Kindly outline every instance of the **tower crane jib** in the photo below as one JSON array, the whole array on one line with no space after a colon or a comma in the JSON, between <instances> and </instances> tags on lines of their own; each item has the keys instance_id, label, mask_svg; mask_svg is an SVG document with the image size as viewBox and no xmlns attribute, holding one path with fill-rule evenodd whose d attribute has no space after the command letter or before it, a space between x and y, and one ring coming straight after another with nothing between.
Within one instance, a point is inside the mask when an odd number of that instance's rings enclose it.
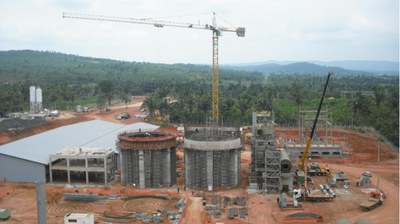
<instances>
[{"instance_id":1,"label":"tower crane jib","mask_svg":"<svg viewBox=\"0 0 400 224\"><path fill-rule=\"evenodd\" d=\"M98 15L94 15L75 13L71 13L63 12L63 18L68 18L88 20L107 21L113 22L132 23L150 25L160 28L162 28L166 26L195 29L210 30L212 31L212 116L214 125L219 126L219 82L218 49L218 38L221 34L221 32L235 32L238 37L245 37L245 27L239 27L235 28L219 27L217 25L216 18L216 14L213 12L212 25L206 24L202 25L202 24L189 23L177 22L166 21L151 19L144 19L121 17Z\"/></svg>"}]
</instances>

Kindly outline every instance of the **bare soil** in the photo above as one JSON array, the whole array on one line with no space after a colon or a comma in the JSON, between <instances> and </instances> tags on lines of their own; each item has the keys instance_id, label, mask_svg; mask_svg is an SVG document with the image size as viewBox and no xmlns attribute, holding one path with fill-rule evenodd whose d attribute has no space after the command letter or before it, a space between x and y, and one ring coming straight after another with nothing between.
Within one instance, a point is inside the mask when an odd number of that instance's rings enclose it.
<instances>
[{"instance_id":1,"label":"bare soil","mask_svg":"<svg viewBox=\"0 0 400 224\"><path fill-rule=\"evenodd\" d=\"M339 219L348 219L354 222L362 218L367 218L376 224L382 223L395 224L399 223L399 156L383 143L380 143L380 159L378 163L376 136L370 133L358 133L342 129L334 129L333 134L333 142L342 143L349 154L348 158L328 159L317 159L311 161L323 164L327 163L333 172L344 171L351 183L350 188L345 189L339 185L334 191L338 194L334 201L317 203L307 202L301 202L303 209L280 209L276 203L277 194L247 193L249 169L251 154L249 145L245 145L245 149L242 153L241 172L242 181L241 186L233 189L216 189L215 195L219 197L245 197L248 214L244 220L239 217L232 219L227 218L229 206L222 209L221 218L214 218L209 215L202 204L202 198L205 194L208 202L211 197L210 193L189 189L183 190L184 176L177 177L177 184L171 188L153 189L143 189L121 186L118 182L112 186L106 187L102 186L92 187L46 185L47 211L48 223L63 223L63 215L69 212L93 212L97 223L108 223L100 217L105 214L113 216L124 216L136 207L142 207L147 209L158 208L162 206L167 207L173 210L173 206L179 198L184 197L188 200L179 223L183 224L202 223L273 223L312 223L316 220L308 219L289 220L285 217L297 212L321 214L324 223L335 223ZM132 102L127 105L119 105L106 112L94 110L85 113L63 112L59 118L51 119L51 124L30 129L17 133L11 131L0 133L0 145L64 125L94 119L100 119L123 124L130 124L144 121L140 118L136 118L135 114L145 114L139 111L144 97L134 97ZM0 208L8 208L11 212L11 219L3 223L36 223L37 218L35 184L0 182ZM368 190L378 188L385 193L386 197L382 206L368 212L363 211L359 208L359 204L368 198ZM101 202L95 203L72 203L63 201L63 193L94 193L105 196ZM134 195L164 195L169 198L165 203L155 200L146 200L136 204L128 204L120 198ZM297 128L276 128L276 138L297 138L298 132ZM364 188L356 187L356 183L359 179L362 172L366 170L372 173L372 185ZM178 154L177 168L184 172L183 151L178 145L177 156ZM319 184L326 183L326 177L314 177L314 188L318 188ZM128 112L133 116L125 120L117 120L116 118L120 112ZM171 132L179 135L175 127L163 127L159 130ZM141 223L138 221L120 222L114 219L112 223ZM108 195L118 195L117 199L109 199ZM165 216L164 223L172 223ZM179 194L176 188L180 189Z\"/></svg>"}]
</instances>

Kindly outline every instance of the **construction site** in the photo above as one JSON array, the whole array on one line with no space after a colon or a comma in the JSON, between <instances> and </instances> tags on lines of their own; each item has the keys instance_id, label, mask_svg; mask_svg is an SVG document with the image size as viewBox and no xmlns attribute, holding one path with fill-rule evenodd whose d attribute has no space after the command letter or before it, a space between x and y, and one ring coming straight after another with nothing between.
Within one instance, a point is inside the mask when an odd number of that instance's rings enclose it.
<instances>
[{"instance_id":1,"label":"construction site","mask_svg":"<svg viewBox=\"0 0 400 224\"><path fill-rule=\"evenodd\" d=\"M307 178L298 174L299 156L292 156L278 140L293 141L299 138L299 127L283 128L273 126L273 112L253 113L255 123L250 127L217 129L219 136L214 142L208 139L212 131L206 127L187 127L184 134L188 136L183 143L174 139L183 134L178 127L161 127L156 130L130 130L117 132L114 137L119 153L106 148L80 147L64 148L48 155L51 161L45 185L45 215L48 223L62 223L66 215L79 213L93 214L95 223L228 223L353 223L364 218L373 223L399 223L398 192L399 187L398 154L390 146L380 142L380 153L378 158L376 137L372 132L359 133L336 127L330 129L332 141L342 146L342 150L348 152L342 156L308 158L308 164L319 164L319 170L308 170ZM0 208L9 210L10 218L4 223L38 223L37 182L11 182L1 177L0 188ZM124 108L116 106L108 115L94 110L83 115L64 111L51 125L31 129L30 134L39 135L57 127L93 119L99 119L128 124L140 122L140 119L116 120L115 116ZM29 133L15 137L9 132L2 132L1 144L30 138ZM137 96L127 110L132 113L138 113L143 99ZM242 140L246 132L254 133L256 137L249 144ZM305 179L309 183L307 196L302 195ZM328 165L329 173L325 172Z\"/></svg>"},{"instance_id":2,"label":"construction site","mask_svg":"<svg viewBox=\"0 0 400 224\"><path fill-rule=\"evenodd\" d=\"M141 109L145 97L135 95L129 104L114 105L106 111L96 109L83 113L62 111L55 117L45 117L50 124L27 128L18 132L12 129L0 133L0 212L5 212L4 223L194 223L330 223L334 224L357 223L399 223L399 150L384 141L379 141L376 133L366 130L359 132L333 126L332 116L321 108L329 80L329 72L318 110L312 111L300 111L298 127L280 127L274 122L274 111L253 111L252 123L244 126L226 127L220 119L218 61L218 37L222 31L233 32L244 38L245 29L241 27L232 29L194 24L175 24L149 20L125 20L121 18L64 13L63 18L70 18L138 23L159 26L174 26L212 31L213 48L211 117L202 125L172 124L160 126L146 122L139 116L121 118L120 114L134 114L148 116ZM31 87L31 93L39 96L32 105L31 113L37 113L41 104L41 88Z\"/></svg>"}]
</instances>

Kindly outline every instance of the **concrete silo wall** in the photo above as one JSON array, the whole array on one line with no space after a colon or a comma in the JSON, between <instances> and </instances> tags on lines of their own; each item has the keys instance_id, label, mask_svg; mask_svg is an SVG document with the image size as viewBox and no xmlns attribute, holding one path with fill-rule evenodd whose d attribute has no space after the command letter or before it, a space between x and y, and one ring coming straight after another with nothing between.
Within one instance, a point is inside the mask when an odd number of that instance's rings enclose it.
<instances>
[{"instance_id":1,"label":"concrete silo wall","mask_svg":"<svg viewBox=\"0 0 400 224\"><path fill-rule=\"evenodd\" d=\"M204 141L198 141L185 139L185 185L191 187L196 188L217 187L234 187L240 185L240 166L242 145L241 144L240 139L236 139L224 141L216 141L212 142Z\"/></svg>"}]
</instances>

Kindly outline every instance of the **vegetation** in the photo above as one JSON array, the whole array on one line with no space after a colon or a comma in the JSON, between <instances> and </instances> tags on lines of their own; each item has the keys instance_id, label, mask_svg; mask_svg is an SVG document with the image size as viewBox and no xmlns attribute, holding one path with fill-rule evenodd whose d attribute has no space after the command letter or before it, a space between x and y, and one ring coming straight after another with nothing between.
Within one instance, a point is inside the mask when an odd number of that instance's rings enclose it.
<instances>
[{"instance_id":1,"label":"vegetation","mask_svg":"<svg viewBox=\"0 0 400 224\"><path fill-rule=\"evenodd\" d=\"M44 108L73 109L77 105L96 105L101 108L106 108L114 99L127 104L131 95L146 95L145 105L151 114L158 110L161 116L168 115L170 122L179 123L203 123L211 114L211 67L203 65L176 64L172 65L129 62L75 56L58 53L30 51L9 51L0 53L0 112L27 111L29 106L29 85L41 86L43 93ZM275 122L282 125L297 125L299 110L316 110L327 74L296 74L274 73L266 75L261 73L222 69L220 73L220 102L221 122L242 125L251 123L251 115L252 111L275 110ZM399 76L387 75L352 75L334 74L330 83L323 109L332 112L335 125L373 126L394 143L398 145L399 133Z\"/></svg>"}]
</instances>

